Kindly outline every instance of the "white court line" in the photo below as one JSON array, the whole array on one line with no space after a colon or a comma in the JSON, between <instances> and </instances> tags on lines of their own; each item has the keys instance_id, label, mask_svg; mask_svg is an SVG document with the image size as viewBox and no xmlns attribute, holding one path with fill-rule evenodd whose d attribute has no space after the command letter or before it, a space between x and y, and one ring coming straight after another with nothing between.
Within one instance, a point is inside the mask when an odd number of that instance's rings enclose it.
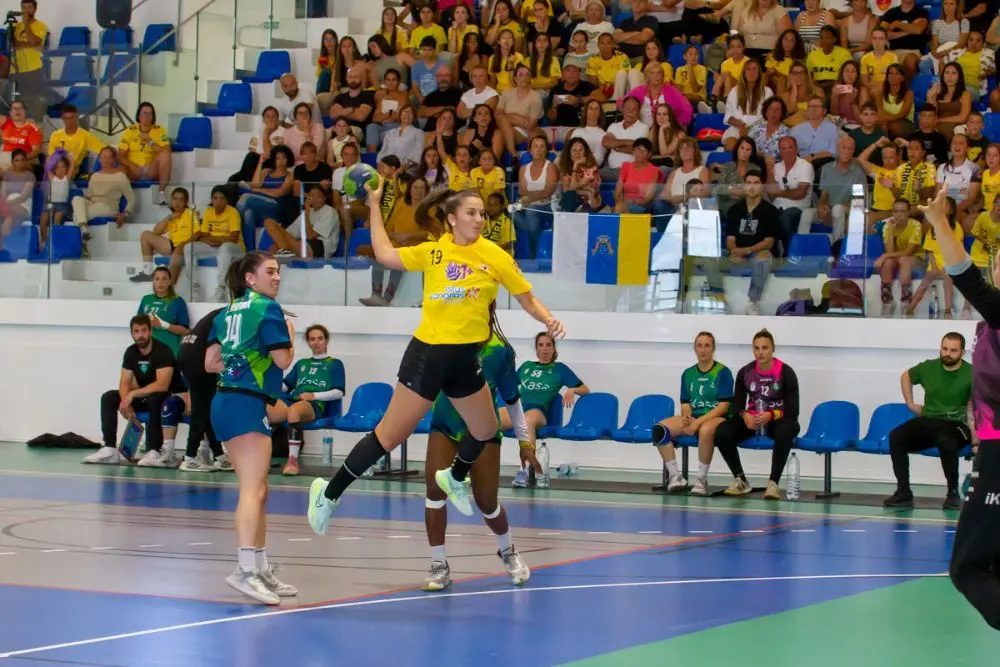
<instances>
[{"instance_id":1,"label":"white court line","mask_svg":"<svg viewBox=\"0 0 1000 667\"><path fill-rule=\"evenodd\" d=\"M899 533L915 533L919 532L917 530L909 529L896 529L892 532Z\"/></svg>"},{"instance_id":2,"label":"white court line","mask_svg":"<svg viewBox=\"0 0 1000 667\"><path fill-rule=\"evenodd\" d=\"M564 533L560 532L539 532L535 534L538 536L556 536L561 535Z\"/></svg>"},{"instance_id":3,"label":"white court line","mask_svg":"<svg viewBox=\"0 0 1000 667\"><path fill-rule=\"evenodd\" d=\"M41 553L62 553L68 551L65 549L50 549L46 550L42 550Z\"/></svg>"},{"instance_id":4,"label":"white court line","mask_svg":"<svg viewBox=\"0 0 1000 667\"><path fill-rule=\"evenodd\" d=\"M348 541L361 540L362 538L363 537L355 536L345 536L343 537L338 537L335 539L342 541Z\"/></svg>"},{"instance_id":5,"label":"white court line","mask_svg":"<svg viewBox=\"0 0 1000 667\"><path fill-rule=\"evenodd\" d=\"M3 556L16 555L16 552L0 552L0 556Z\"/></svg>"},{"instance_id":6,"label":"white court line","mask_svg":"<svg viewBox=\"0 0 1000 667\"><path fill-rule=\"evenodd\" d=\"M793 529L789 532L794 533L816 533L815 529Z\"/></svg>"},{"instance_id":7,"label":"white court line","mask_svg":"<svg viewBox=\"0 0 1000 667\"><path fill-rule=\"evenodd\" d=\"M187 546L208 546L213 544L210 542L192 542L187 544L189 545Z\"/></svg>"},{"instance_id":8,"label":"white court line","mask_svg":"<svg viewBox=\"0 0 1000 667\"><path fill-rule=\"evenodd\" d=\"M769 582L874 579L911 579L948 577L948 573L928 573L916 574L887 573L883 574L849 574L727 578L627 582L571 585L529 588L509 588L450 593L438 593L355 601L272 611L200 621L49 645L0 653L0 659L36 654L44 652L134 638L250 620L262 619L309 612L371 606L405 602L503 595L518 595L531 593L588 590L727 583L764 583Z\"/></svg>"},{"instance_id":9,"label":"white court line","mask_svg":"<svg viewBox=\"0 0 1000 667\"><path fill-rule=\"evenodd\" d=\"M662 534L662 531L656 530L658 531L638 531L638 534Z\"/></svg>"},{"instance_id":10,"label":"white court line","mask_svg":"<svg viewBox=\"0 0 1000 667\"><path fill-rule=\"evenodd\" d=\"M288 538L287 541L292 542L307 542L311 541L312 538Z\"/></svg>"},{"instance_id":11,"label":"white court line","mask_svg":"<svg viewBox=\"0 0 1000 667\"><path fill-rule=\"evenodd\" d=\"M163 545L161 544L142 544L144 545L139 545L139 548L156 548L163 547Z\"/></svg>"},{"instance_id":12,"label":"white court line","mask_svg":"<svg viewBox=\"0 0 1000 667\"><path fill-rule=\"evenodd\" d=\"M764 530L740 530L739 532L742 534L761 534L765 532Z\"/></svg>"},{"instance_id":13,"label":"white court line","mask_svg":"<svg viewBox=\"0 0 1000 667\"><path fill-rule=\"evenodd\" d=\"M459 538L463 537L463 534L446 533L445 537L455 538Z\"/></svg>"},{"instance_id":14,"label":"white court line","mask_svg":"<svg viewBox=\"0 0 1000 667\"><path fill-rule=\"evenodd\" d=\"M688 533L691 534L712 534L715 532L712 530L689 530Z\"/></svg>"},{"instance_id":15,"label":"white court line","mask_svg":"<svg viewBox=\"0 0 1000 667\"><path fill-rule=\"evenodd\" d=\"M607 535L612 533L609 531L588 531L587 535Z\"/></svg>"},{"instance_id":16,"label":"white court line","mask_svg":"<svg viewBox=\"0 0 1000 667\"><path fill-rule=\"evenodd\" d=\"M386 536L386 539L409 539L412 537L409 535L389 535L391 536Z\"/></svg>"},{"instance_id":17,"label":"white court line","mask_svg":"<svg viewBox=\"0 0 1000 667\"><path fill-rule=\"evenodd\" d=\"M866 533L866 529L843 529L842 532L847 533Z\"/></svg>"},{"instance_id":18,"label":"white court line","mask_svg":"<svg viewBox=\"0 0 1000 667\"><path fill-rule=\"evenodd\" d=\"M112 546L103 546L101 547L93 547L89 550L94 551L99 551L112 550L116 548Z\"/></svg>"}]
</instances>

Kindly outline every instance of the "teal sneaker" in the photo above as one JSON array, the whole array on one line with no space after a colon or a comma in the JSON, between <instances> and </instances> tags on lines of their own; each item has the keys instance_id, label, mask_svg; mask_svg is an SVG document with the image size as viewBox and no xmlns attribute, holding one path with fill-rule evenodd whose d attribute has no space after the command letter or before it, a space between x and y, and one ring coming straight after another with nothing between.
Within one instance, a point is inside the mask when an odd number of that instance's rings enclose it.
<instances>
[{"instance_id":1,"label":"teal sneaker","mask_svg":"<svg viewBox=\"0 0 1000 667\"><path fill-rule=\"evenodd\" d=\"M331 500L324 495L328 484L325 479L317 478L312 483L310 487L307 515L310 526L317 535L326 535L330 520L340 500Z\"/></svg>"},{"instance_id":2,"label":"teal sneaker","mask_svg":"<svg viewBox=\"0 0 1000 667\"><path fill-rule=\"evenodd\" d=\"M435 480L441 490L445 492L452 503L459 512L466 516L472 516L473 512L471 497L471 484L468 479L460 482L454 479L451 471L451 467L435 472Z\"/></svg>"}]
</instances>

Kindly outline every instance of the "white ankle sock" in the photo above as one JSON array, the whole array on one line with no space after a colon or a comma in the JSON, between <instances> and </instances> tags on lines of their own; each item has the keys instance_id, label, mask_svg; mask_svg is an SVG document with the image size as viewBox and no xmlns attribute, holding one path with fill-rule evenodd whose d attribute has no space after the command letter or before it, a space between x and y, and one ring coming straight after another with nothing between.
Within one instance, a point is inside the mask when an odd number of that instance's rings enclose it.
<instances>
[{"instance_id":1,"label":"white ankle sock","mask_svg":"<svg viewBox=\"0 0 1000 667\"><path fill-rule=\"evenodd\" d=\"M511 535L509 530L502 535L496 535L498 543L499 551L503 553L510 549L512 545L512 540Z\"/></svg>"},{"instance_id":2,"label":"white ankle sock","mask_svg":"<svg viewBox=\"0 0 1000 667\"><path fill-rule=\"evenodd\" d=\"M675 477L679 472L678 466L676 460L665 461L665 466L670 476L671 477Z\"/></svg>"},{"instance_id":3,"label":"white ankle sock","mask_svg":"<svg viewBox=\"0 0 1000 667\"><path fill-rule=\"evenodd\" d=\"M170 439L168 440L164 440L162 450L163 456L172 456L175 448L175 439Z\"/></svg>"},{"instance_id":4,"label":"white ankle sock","mask_svg":"<svg viewBox=\"0 0 1000 667\"><path fill-rule=\"evenodd\" d=\"M238 550L238 565L241 570L247 572L252 571L256 569L256 564L255 549L252 547L240 547Z\"/></svg>"},{"instance_id":5,"label":"white ankle sock","mask_svg":"<svg viewBox=\"0 0 1000 667\"><path fill-rule=\"evenodd\" d=\"M254 557L255 567L258 571L265 572L270 569L269 562L268 562L265 548L254 548Z\"/></svg>"},{"instance_id":6,"label":"white ankle sock","mask_svg":"<svg viewBox=\"0 0 1000 667\"><path fill-rule=\"evenodd\" d=\"M698 475L701 478L706 478L709 472L710 464L700 463L699 462Z\"/></svg>"},{"instance_id":7,"label":"white ankle sock","mask_svg":"<svg viewBox=\"0 0 1000 667\"><path fill-rule=\"evenodd\" d=\"M154 270L154 262L143 262L143 272L146 274L152 274Z\"/></svg>"},{"instance_id":8,"label":"white ankle sock","mask_svg":"<svg viewBox=\"0 0 1000 667\"><path fill-rule=\"evenodd\" d=\"M431 552L432 561L439 562L447 562L446 551L445 545L438 546L430 546Z\"/></svg>"},{"instance_id":9,"label":"white ankle sock","mask_svg":"<svg viewBox=\"0 0 1000 667\"><path fill-rule=\"evenodd\" d=\"M289 458L298 458L300 453L301 448L301 444L289 444Z\"/></svg>"}]
</instances>

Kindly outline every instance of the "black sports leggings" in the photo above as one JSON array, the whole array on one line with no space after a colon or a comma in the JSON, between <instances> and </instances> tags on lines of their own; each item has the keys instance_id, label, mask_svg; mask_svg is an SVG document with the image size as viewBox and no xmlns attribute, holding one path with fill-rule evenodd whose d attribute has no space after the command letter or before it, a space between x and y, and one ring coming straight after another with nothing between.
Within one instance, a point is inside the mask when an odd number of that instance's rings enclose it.
<instances>
[{"instance_id":1,"label":"black sports leggings","mask_svg":"<svg viewBox=\"0 0 1000 667\"><path fill-rule=\"evenodd\" d=\"M755 435L755 432L747 428L741 416L735 416L728 419L717 428L715 435L715 445L723 457L734 477L743 477L744 473L738 448L739 444ZM799 425L795 420L781 419L767 424L765 431L766 435L774 440L771 471L769 479L777 484L781 477L786 463L799 431Z\"/></svg>"},{"instance_id":2,"label":"black sports leggings","mask_svg":"<svg viewBox=\"0 0 1000 667\"><path fill-rule=\"evenodd\" d=\"M982 441L974 465L969 499L962 509L956 534L950 568L950 577L955 586L979 612L987 623L995 629L1000 630L1000 531L996 530L1000 522L1000 440Z\"/></svg>"},{"instance_id":3,"label":"black sports leggings","mask_svg":"<svg viewBox=\"0 0 1000 667\"><path fill-rule=\"evenodd\" d=\"M205 373L199 369L182 368L181 371L189 390L190 406L190 421L188 438L185 455L189 457L196 457L202 438L207 436L212 452L215 457L221 456L223 449L215 434L211 422L211 404L216 391L218 375Z\"/></svg>"},{"instance_id":4,"label":"black sports leggings","mask_svg":"<svg viewBox=\"0 0 1000 667\"><path fill-rule=\"evenodd\" d=\"M161 408L169 393L165 392L157 392L132 401L132 406L135 412L148 412L148 420L145 436L148 450L160 450L162 446L163 436L161 416ZM118 389L113 389L104 393L101 398L101 417L102 435L105 446L117 447L118 443L117 437L119 410L121 399Z\"/></svg>"},{"instance_id":5,"label":"black sports leggings","mask_svg":"<svg viewBox=\"0 0 1000 667\"><path fill-rule=\"evenodd\" d=\"M971 434L967 424L954 420L923 417L915 417L892 430L889 435L890 454L892 461L893 471L900 489L909 489L909 454L937 446L939 451L942 467L949 492L957 491L959 486L959 451L971 443Z\"/></svg>"}]
</instances>

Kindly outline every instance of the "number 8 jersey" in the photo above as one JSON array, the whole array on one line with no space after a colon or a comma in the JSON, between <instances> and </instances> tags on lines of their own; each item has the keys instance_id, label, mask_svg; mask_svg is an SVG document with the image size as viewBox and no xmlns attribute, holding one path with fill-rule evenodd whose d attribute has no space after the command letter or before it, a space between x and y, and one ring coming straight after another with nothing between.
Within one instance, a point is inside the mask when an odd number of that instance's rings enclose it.
<instances>
[{"instance_id":1,"label":"number 8 jersey","mask_svg":"<svg viewBox=\"0 0 1000 667\"><path fill-rule=\"evenodd\" d=\"M272 404L281 394L283 373L273 362L270 356L272 350L292 347L282 309L276 301L248 289L246 294L222 310L216 318L207 344L220 344L224 370L219 375L218 385L220 389L260 396Z\"/></svg>"}]
</instances>

